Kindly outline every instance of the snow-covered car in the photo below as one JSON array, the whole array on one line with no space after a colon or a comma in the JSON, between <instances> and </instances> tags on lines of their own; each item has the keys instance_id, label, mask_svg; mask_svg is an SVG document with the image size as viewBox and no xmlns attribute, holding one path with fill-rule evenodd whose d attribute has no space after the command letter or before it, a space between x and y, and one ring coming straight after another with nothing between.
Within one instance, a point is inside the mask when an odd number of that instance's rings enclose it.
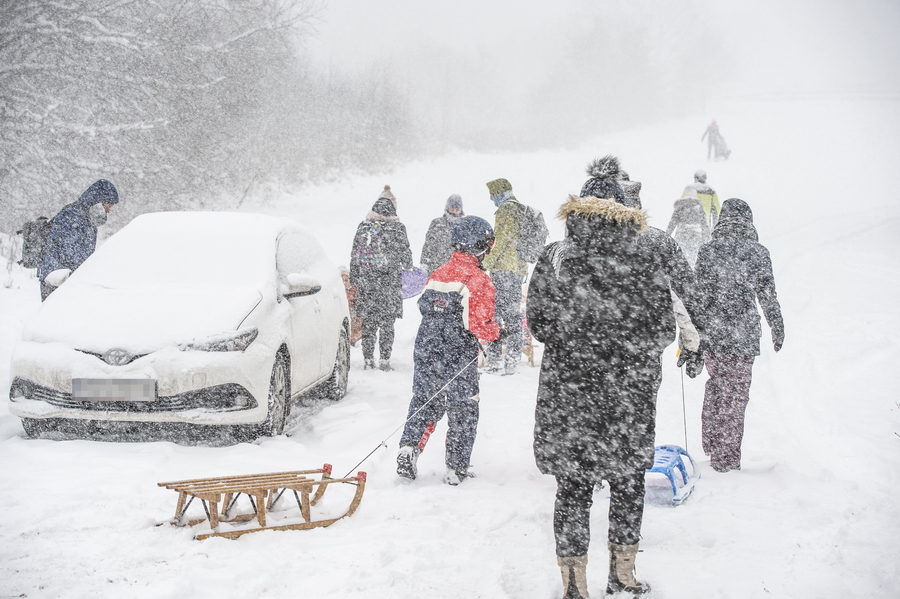
<instances>
[{"instance_id":1,"label":"snow-covered car","mask_svg":"<svg viewBox=\"0 0 900 599\"><path fill-rule=\"evenodd\" d=\"M140 215L106 242L51 295L25 327L11 358L10 412L21 418L28 435L83 426L145 430L164 429L167 423L207 431L233 430L255 436L281 434L293 400L313 390L336 401L345 395L349 368L349 313L344 286L338 268L330 262L312 234L293 220L254 214L198 212L171 212Z\"/></svg>"}]
</instances>

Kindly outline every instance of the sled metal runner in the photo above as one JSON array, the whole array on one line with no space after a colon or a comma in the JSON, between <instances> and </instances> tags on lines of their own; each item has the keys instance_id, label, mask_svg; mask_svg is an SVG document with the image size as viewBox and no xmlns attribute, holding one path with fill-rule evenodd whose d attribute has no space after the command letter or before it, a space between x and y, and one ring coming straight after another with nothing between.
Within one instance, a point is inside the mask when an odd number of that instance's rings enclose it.
<instances>
[{"instance_id":1,"label":"sled metal runner","mask_svg":"<svg viewBox=\"0 0 900 599\"><path fill-rule=\"evenodd\" d=\"M171 523L176 526L193 526L208 520L210 531L198 534L194 537L200 540L211 537L223 537L234 538L248 533L266 530L303 530L327 526L354 513L363 497L366 480L366 472L358 472L356 476L345 478L331 478L332 468L331 464L325 464L321 469L197 479L161 483L157 485L179 492L174 519ZM329 486L336 483L356 485L356 491L346 512L339 516L320 520L312 520L310 510L322 497ZM296 500L304 522L289 524L267 525L267 514L289 489ZM185 521L184 516L189 505L196 498L202 502L207 518ZM230 515L238 499L243 494L248 497L254 513ZM259 526L220 531L220 523L254 522Z\"/></svg>"}]
</instances>

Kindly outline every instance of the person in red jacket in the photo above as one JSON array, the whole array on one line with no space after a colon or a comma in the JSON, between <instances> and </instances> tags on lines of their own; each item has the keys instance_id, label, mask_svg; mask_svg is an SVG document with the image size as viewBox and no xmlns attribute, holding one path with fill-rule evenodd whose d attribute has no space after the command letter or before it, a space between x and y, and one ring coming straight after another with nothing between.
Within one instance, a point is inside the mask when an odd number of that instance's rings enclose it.
<instances>
[{"instance_id":1,"label":"person in red jacket","mask_svg":"<svg viewBox=\"0 0 900 599\"><path fill-rule=\"evenodd\" d=\"M477 363L481 345L478 340L495 341L501 333L495 319L496 290L489 276L481 267L481 260L491 249L494 239L493 229L484 219L468 215L454 222L451 232L452 255L449 261L432 273L418 302L422 318L415 341L413 393L408 412L408 419L400 441L397 472L402 478L415 479L417 475L416 462L433 427L446 411L449 426L445 455L446 471L445 482L455 486L471 475L469 468L479 414L479 389Z\"/></svg>"}]
</instances>

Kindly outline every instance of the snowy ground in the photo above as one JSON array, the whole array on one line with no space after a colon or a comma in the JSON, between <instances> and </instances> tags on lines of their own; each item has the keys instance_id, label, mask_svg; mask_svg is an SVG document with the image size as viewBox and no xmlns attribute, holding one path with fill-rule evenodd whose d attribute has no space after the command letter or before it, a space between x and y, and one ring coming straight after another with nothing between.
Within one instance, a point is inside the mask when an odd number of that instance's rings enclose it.
<instances>
[{"instance_id":1,"label":"snowy ground","mask_svg":"<svg viewBox=\"0 0 900 599\"><path fill-rule=\"evenodd\" d=\"M775 355L765 329L763 355L756 361L741 472L712 472L699 447L699 421L704 377L685 381L687 443L703 474L694 494L681 507L647 507L637 574L654 585L653 597L835 598L900 596L897 491L900 479L900 312L894 303L900 286L900 200L900 103L888 100L818 100L717 106L716 113L605 137L577 150L491 155L464 153L408 165L386 176L361 177L260 203L249 210L291 215L313 226L336 261L346 263L353 231L386 182L392 184L417 257L429 220L439 215L448 194L461 193L468 213L492 218L484 181L508 177L520 199L545 211L555 240L563 229L552 217L567 194L579 192L589 159L615 152L633 179L643 181L642 197L654 225L665 228L674 201L697 168L705 168L721 198L740 197L752 206L762 242L771 249L786 326L785 349ZM369 484L358 513L325 530L259 533L232 540L193 541L191 531L155 525L171 517L176 496L155 483L186 478L316 467L329 461L342 476L402 424L410 394L412 341L418 322L414 302L407 302L395 350L393 373L363 371L360 350L354 347L349 395L338 404L297 407L286 436L228 447L192 447L172 444L29 440L0 398L0 597L359 597L384 598L559 597L551 525L554 481L537 473L530 449L538 370L524 366L516 377L482 377L482 414L472 463L478 477L455 488L443 484L442 427L420 460L420 479L403 485L394 474L397 434L358 469L367 471ZM0 389L9 388L9 356L23 322L39 307L37 281L15 270L0 290ZM670 349L659 399L658 442L685 445L681 381ZM593 513L594 536L587 576L592 596L602 596L606 572L606 497L598 492ZM714 116L734 153L728 162L708 163L699 136ZM325 509L336 509L345 498L336 493Z\"/></svg>"}]
</instances>

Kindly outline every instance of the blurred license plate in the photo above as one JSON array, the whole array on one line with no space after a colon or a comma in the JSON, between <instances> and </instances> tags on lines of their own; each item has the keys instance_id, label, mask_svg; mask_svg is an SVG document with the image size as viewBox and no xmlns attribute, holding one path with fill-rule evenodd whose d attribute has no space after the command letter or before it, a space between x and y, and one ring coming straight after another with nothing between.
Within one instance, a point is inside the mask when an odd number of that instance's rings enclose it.
<instances>
[{"instance_id":1,"label":"blurred license plate","mask_svg":"<svg viewBox=\"0 0 900 599\"><path fill-rule=\"evenodd\" d=\"M150 379L99 379L81 378L72 380L73 388L73 399L97 401L156 401L156 380Z\"/></svg>"}]
</instances>

